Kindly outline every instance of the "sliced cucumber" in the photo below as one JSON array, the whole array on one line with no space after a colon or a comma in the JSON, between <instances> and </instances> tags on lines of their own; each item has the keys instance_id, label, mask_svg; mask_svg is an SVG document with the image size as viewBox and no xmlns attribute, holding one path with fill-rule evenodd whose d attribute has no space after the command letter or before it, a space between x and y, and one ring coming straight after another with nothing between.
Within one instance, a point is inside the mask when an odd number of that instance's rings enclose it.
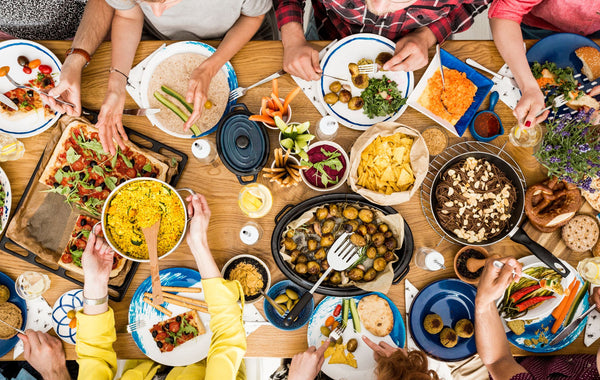
<instances>
[{"instance_id":1,"label":"sliced cucumber","mask_svg":"<svg viewBox=\"0 0 600 380\"><path fill-rule=\"evenodd\" d=\"M189 119L188 115L184 113L181 109L174 104L163 96L157 90L153 95L158 101L164 105L169 109L174 112L177 116L185 122ZM196 136L200 135L201 132L197 125L193 124L190 129L192 133Z\"/></svg>"},{"instance_id":2,"label":"sliced cucumber","mask_svg":"<svg viewBox=\"0 0 600 380\"><path fill-rule=\"evenodd\" d=\"M347 325L348 320L349 308L349 299L343 299L342 302L342 323L343 325Z\"/></svg>"},{"instance_id":3,"label":"sliced cucumber","mask_svg":"<svg viewBox=\"0 0 600 380\"><path fill-rule=\"evenodd\" d=\"M298 133L301 134L305 133L309 128L310 126L310 122L304 122L304 123L297 125L296 128Z\"/></svg>"},{"instance_id":4,"label":"sliced cucumber","mask_svg":"<svg viewBox=\"0 0 600 380\"><path fill-rule=\"evenodd\" d=\"M161 86L162 91L178 100L190 113L193 112L193 106L187 102L183 96L169 87L162 85L164 86Z\"/></svg>"},{"instance_id":5,"label":"sliced cucumber","mask_svg":"<svg viewBox=\"0 0 600 380\"><path fill-rule=\"evenodd\" d=\"M352 316L353 325L355 332L360 333L361 329L360 318L357 311L355 300L352 297L350 300L349 298L351 316Z\"/></svg>"}]
</instances>

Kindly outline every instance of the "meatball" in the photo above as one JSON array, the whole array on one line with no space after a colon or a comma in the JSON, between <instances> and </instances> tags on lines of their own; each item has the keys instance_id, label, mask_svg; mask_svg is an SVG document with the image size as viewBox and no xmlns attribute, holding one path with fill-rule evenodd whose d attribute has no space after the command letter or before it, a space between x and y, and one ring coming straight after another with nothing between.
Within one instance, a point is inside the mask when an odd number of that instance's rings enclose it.
<instances>
[{"instance_id":1,"label":"meatball","mask_svg":"<svg viewBox=\"0 0 600 380\"><path fill-rule=\"evenodd\" d=\"M447 327L444 327L441 332L440 335L440 341L443 346L449 348L456 346L458 339L456 332L451 328Z\"/></svg>"},{"instance_id":2,"label":"meatball","mask_svg":"<svg viewBox=\"0 0 600 380\"><path fill-rule=\"evenodd\" d=\"M431 334L438 334L443 328L443 322L441 318L438 314L428 314L424 319L423 324L424 330Z\"/></svg>"},{"instance_id":3,"label":"meatball","mask_svg":"<svg viewBox=\"0 0 600 380\"><path fill-rule=\"evenodd\" d=\"M454 327L456 334L460 337L465 338L469 338L473 336L474 332L474 327L472 323L469 319L462 319L458 321L457 321Z\"/></svg>"}]
</instances>

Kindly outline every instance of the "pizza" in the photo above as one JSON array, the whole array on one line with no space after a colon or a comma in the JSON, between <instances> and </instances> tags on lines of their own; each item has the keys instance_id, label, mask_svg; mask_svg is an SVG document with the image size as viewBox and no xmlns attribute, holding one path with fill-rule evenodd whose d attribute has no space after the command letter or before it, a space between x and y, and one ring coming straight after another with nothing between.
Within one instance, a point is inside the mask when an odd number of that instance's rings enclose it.
<instances>
[{"instance_id":1,"label":"pizza","mask_svg":"<svg viewBox=\"0 0 600 380\"><path fill-rule=\"evenodd\" d=\"M36 77L36 78L29 80L29 84L34 87L39 89L46 93L50 90L55 87L55 83L53 79L51 74L44 74L40 72L39 71Z\"/></svg>"},{"instance_id":2,"label":"pizza","mask_svg":"<svg viewBox=\"0 0 600 380\"><path fill-rule=\"evenodd\" d=\"M102 146L99 140L98 130L94 127L75 120L66 127L52 154L39 181L51 188L46 191L60 194L65 196L67 204L74 205L93 216L100 216L103 204L112 190L127 180L139 177L151 177L165 181L168 166L154 157L145 153L130 142L126 142L126 147L124 151L117 147L117 153L113 156L103 151Z\"/></svg>"},{"instance_id":3,"label":"pizza","mask_svg":"<svg viewBox=\"0 0 600 380\"><path fill-rule=\"evenodd\" d=\"M149 330L160 351L163 352L170 352L176 347L198 336L206 333L206 330L200 318L195 310L191 310L184 313L157 323Z\"/></svg>"},{"instance_id":4,"label":"pizza","mask_svg":"<svg viewBox=\"0 0 600 380\"><path fill-rule=\"evenodd\" d=\"M91 217L83 215L79 215L77 219L66 247L58 262L59 265L70 271L83 275L83 272L81 260L82 255L87 243L89 235L94 225L100 221ZM114 254L113 259L113 266L110 275L111 278L117 276L125 266L126 260L121 256L117 254Z\"/></svg>"},{"instance_id":5,"label":"pizza","mask_svg":"<svg viewBox=\"0 0 600 380\"><path fill-rule=\"evenodd\" d=\"M17 121L32 116L32 115L36 117L40 120L44 120L52 118L55 114L50 108L49 106L44 104L39 94L31 89L17 88L6 92L3 94L14 102L18 109L14 110L6 105L0 102L0 117L8 121Z\"/></svg>"}]
</instances>

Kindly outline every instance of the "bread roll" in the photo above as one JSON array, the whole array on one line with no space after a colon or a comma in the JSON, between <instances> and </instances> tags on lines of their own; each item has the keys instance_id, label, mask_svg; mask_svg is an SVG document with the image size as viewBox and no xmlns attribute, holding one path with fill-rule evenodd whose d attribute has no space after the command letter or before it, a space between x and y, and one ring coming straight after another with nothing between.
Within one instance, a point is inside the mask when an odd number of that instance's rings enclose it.
<instances>
[{"instance_id":1,"label":"bread roll","mask_svg":"<svg viewBox=\"0 0 600 380\"><path fill-rule=\"evenodd\" d=\"M586 47L581 47L575 50L577 57L581 60L583 65L582 72L588 79L590 81L592 81L600 76L600 51L594 48L589 46L584 46Z\"/></svg>"}]
</instances>

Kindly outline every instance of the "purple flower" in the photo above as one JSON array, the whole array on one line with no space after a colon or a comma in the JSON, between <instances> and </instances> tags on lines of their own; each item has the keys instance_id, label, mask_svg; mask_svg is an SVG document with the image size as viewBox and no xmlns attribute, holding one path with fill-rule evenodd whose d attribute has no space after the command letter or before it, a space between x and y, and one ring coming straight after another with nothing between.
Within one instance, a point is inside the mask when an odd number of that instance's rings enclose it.
<instances>
[{"instance_id":1,"label":"purple flower","mask_svg":"<svg viewBox=\"0 0 600 380\"><path fill-rule=\"evenodd\" d=\"M572 149L568 149L567 152L569 154L571 154L573 152Z\"/></svg>"},{"instance_id":2,"label":"purple flower","mask_svg":"<svg viewBox=\"0 0 600 380\"><path fill-rule=\"evenodd\" d=\"M550 160L549 158L550 163L559 163L561 161L560 158L556 157L550 157Z\"/></svg>"},{"instance_id":3,"label":"purple flower","mask_svg":"<svg viewBox=\"0 0 600 380\"><path fill-rule=\"evenodd\" d=\"M562 133L561 131L561 135L564 137L569 137L570 135L571 134L567 131L563 131Z\"/></svg>"},{"instance_id":4,"label":"purple flower","mask_svg":"<svg viewBox=\"0 0 600 380\"><path fill-rule=\"evenodd\" d=\"M590 149L590 148L589 144L585 143L587 144L583 144L579 145L578 149L579 149L581 153L585 153L589 151Z\"/></svg>"},{"instance_id":5,"label":"purple flower","mask_svg":"<svg viewBox=\"0 0 600 380\"><path fill-rule=\"evenodd\" d=\"M570 163L567 163L565 167L565 171L568 173L574 173L574 171Z\"/></svg>"},{"instance_id":6,"label":"purple flower","mask_svg":"<svg viewBox=\"0 0 600 380\"><path fill-rule=\"evenodd\" d=\"M553 146L552 145L549 145L545 146L544 150L547 152L551 151L553 148Z\"/></svg>"}]
</instances>

